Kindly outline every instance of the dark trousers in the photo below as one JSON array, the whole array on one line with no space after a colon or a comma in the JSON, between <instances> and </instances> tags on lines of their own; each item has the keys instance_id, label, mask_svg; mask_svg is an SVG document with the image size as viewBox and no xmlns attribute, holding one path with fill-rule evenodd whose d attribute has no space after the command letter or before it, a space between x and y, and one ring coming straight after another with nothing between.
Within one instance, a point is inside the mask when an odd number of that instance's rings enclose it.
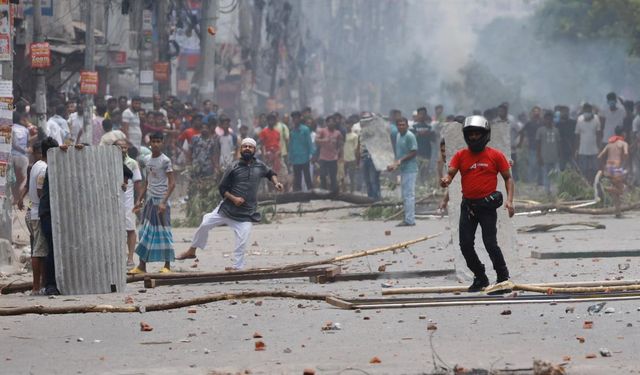
<instances>
[{"instance_id":1,"label":"dark trousers","mask_svg":"<svg viewBox=\"0 0 640 375\"><path fill-rule=\"evenodd\" d=\"M483 242L499 279L508 279L509 273L502 252L497 242L497 213L496 209L481 206L469 203L464 198L461 206L459 226L459 238L461 251L470 270L478 277L485 275L485 268L478 256L474 248L475 238L475 234L478 224L481 226Z\"/></svg>"},{"instance_id":2,"label":"dark trousers","mask_svg":"<svg viewBox=\"0 0 640 375\"><path fill-rule=\"evenodd\" d=\"M381 200L380 181L380 172L376 170L376 169L371 158L362 159L363 176L367 189L367 193L368 197L377 200Z\"/></svg>"},{"instance_id":3,"label":"dark trousers","mask_svg":"<svg viewBox=\"0 0 640 375\"><path fill-rule=\"evenodd\" d=\"M330 180L330 192L338 192L337 171L337 160L331 160L333 161L325 160L320 160L320 174L321 188L327 190L327 178L331 179Z\"/></svg>"},{"instance_id":4,"label":"dark trousers","mask_svg":"<svg viewBox=\"0 0 640 375\"><path fill-rule=\"evenodd\" d=\"M298 191L302 190L302 178L304 175L304 179L307 189L309 190L313 189L313 185L310 172L310 165L308 161L307 163L303 164L293 164L293 173L294 177L293 186L293 191Z\"/></svg>"},{"instance_id":5,"label":"dark trousers","mask_svg":"<svg viewBox=\"0 0 640 375\"><path fill-rule=\"evenodd\" d=\"M45 288L53 288L57 287L55 272L54 251L52 233L52 229L51 216L47 215L40 217L40 221L41 229L46 240L48 248L48 253L45 259L45 268L44 272L45 278Z\"/></svg>"}]
</instances>

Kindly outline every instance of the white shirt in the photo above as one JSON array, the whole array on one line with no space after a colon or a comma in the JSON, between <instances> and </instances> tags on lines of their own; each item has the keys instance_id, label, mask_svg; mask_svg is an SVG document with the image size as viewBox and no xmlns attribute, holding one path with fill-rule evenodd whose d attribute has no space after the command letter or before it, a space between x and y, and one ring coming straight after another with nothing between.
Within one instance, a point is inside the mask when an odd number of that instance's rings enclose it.
<instances>
[{"instance_id":1,"label":"white shirt","mask_svg":"<svg viewBox=\"0 0 640 375\"><path fill-rule=\"evenodd\" d=\"M74 143L78 142L78 136L83 127L83 117L79 116L77 112L73 112L75 113L70 114L68 122L70 130L71 135L71 139L75 142Z\"/></svg>"},{"instance_id":2,"label":"white shirt","mask_svg":"<svg viewBox=\"0 0 640 375\"><path fill-rule=\"evenodd\" d=\"M122 192L122 199L123 205L127 211L131 211L134 206L134 183L142 180L140 169L138 163L133 159L127 156L123 163L133 172L133 178L127 181L127 187L126 191Z\"/></svg>"},{"instance_id":3,"label":"white shirt","mask_svg":"<svg viewBox=\"0 0 640 375\"><path fill-rule=\"evenodd\" d=\"M122 115L122 123L128 123L128 132L127 136L132 145L134 145L138 149L140 148L142 140L142 135L139 114L136 112L132 112L131 108L127 108Z\"/></svg>"},{"instance_id":4,"label":"white shirt","mask_svg":"<svg viewBox=\"0 0 640 375\"><path fill-rule=\"evenodd\" d=\"M600 113L605 119L605 125L604 125L602 142L605 143L607 142L609 138L615 134L615 128L619 126L623 126L624 119L626 116L626 112L625 108L621 106L617 106L617 110L613 111L612 112L608 106L606 108L602 109Z\"/></svg>"},{"instance_id":5,"label":"white shirt","mask_svg":"<svg viewBox=\"0 0 640 375\"><path fill-rule=\"evenodd\" d=\"M153 157L146 163L147 185L147 195L150 197L163 198L167 192L168 188L168 181L167 172L173 172L171 160L164 154L161 154L157 157Z\"/></svg>"},{"instance_id":6,"label":"white shirt","mask_svg":"<svg viewBox=\"0 0 640 375\"><path fill-rule=\"evenodd\" d=\"M223 169L230 165L234 160L235 155L234 154L235 148L233 145L233 136L230 134L226 135L219 136L220 152L220 156L219 161L220 165Z\"/></svg>"},{"instance_id":7,"label":"white shirt","mask_svg":"<svg viewBox=\"0 0 640 375\"><path fill-rule=\"evenodd\" d=\"M589 121L585 121L584 115L580 115L577 120L575 134L580 135L578 154L581 155L597 155L599 151L597 136L597 132L601 129L601 124L598 116L596 115Z\"/></svg>"},{"instance_id":8,"label":"white shirt","mask_svg":"<svg viewBox=\"0 0 640 375\"><path fill-rule=\"evenodd\" d=\"M25 127L19 124L12 124L12 145L11 154L15 156L15 155L26 156L27 147L28 147L29 130Z\"/></svg>"},{"instance_id":9,"label":"white shirt","mask_svg":"<svg viewBox=\"0 0 640 375\"><path fill-rule=\"evenodd\" d=\"M64 142L70 135L68 125L66 120L58 115L53 115L47 122L46 135L55 139L61 146Z\"/></svg>"},{"instance_id":10,"label":"white shirt","mask_svg":"<svg viewBox=\"0 0 640 375\"><path fill-rule=\"evenodd\" d=\"M126 136L122 131L118 130L112 130L112 131L105 133L101 138L99 144L101 146L107 146L112 145L118 140L122 139L126 139Z\"/></svg>"},{"instance_id":11,"label":"white shirt","mask_svg":"<svg viewBox=\"0 0 640 375\"><path fill-rule=\"evenodd\" d=\"M32 167L30 175L28 195L31 202L31 220L39 220L38 212L40 199L37 193L37 189L42 189L47 168L47 164L42 160L38 160Z\"/></svg>"}]
</instances>

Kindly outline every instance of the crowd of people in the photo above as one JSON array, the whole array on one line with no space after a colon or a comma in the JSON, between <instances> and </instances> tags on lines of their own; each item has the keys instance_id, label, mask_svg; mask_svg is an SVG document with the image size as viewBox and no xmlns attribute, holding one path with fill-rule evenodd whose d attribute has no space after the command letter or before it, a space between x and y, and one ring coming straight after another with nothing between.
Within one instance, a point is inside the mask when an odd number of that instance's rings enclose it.
<instances>
[{"instance_id":1,"label":"crowd of people","mask_svg":"<svg viewBox=\"0 0 640 375\"><path fill-rule=\"evenodd\" d=\"M212 178L219 181L241 160L243 140L250 139L255 142L252 156L268 169L260 172L269 179L278 175L279 191L300 191L318 187L333 192L364 193L374 200L381 199L380 169L374 165L371 154L360 140L360 131L372 114L364 111L346 116L338 112L321 118L310 107L284 114L276 112L258 114L253 124L235 124L211 99L196 105L171 97L163 99L156 95L146 110L141 99L121 96L98 101L91 116L91 133L83 127L83 110L78 100L51 99L46 126L37 128L28 103L17 102L12 129L12 160L17 182L12 186L14 203L21 209L28 193L30 210L28 223L33 236L34 293L39 293L41 282L34 279L47 274L44 258L53 256L51 251L45 251L51 229L42 222L42 196L46 196L46 151L53 147L117 145L122 150L125 173L123 188L123 204L125 208L129 266L134 267L134 249L142 261L133 271L144 272L146 261L165 261L163 271L168 272L174 257L169 224L169 199L176 183L175 170L187 170L190 179ZM542 186L549 195L553 192L552 173L574 167L591 184L599 169L612 180L616 191L621 192L627 183L640 183L640 153L637 146L640 133L640 102L634 104L610 92L602 109L588 103L574 108L562 105L547 110L536 106L516 117L509 113L509 103L472 114L484 116L492 127L507 126L511 136L510 163L514 180ZM395 161L386 168L393 178L399 178L406 213L400 226L414 226L415 187L436 184L445 174L443 129L451 121L463 122L464 118L446 114L443 105L437 105L431 117L426 107L421 107L405 118L400 110L391 110L387 119L391 148L395 154ZM206 242L206 230L222 222L216 211L188 253L181 258L189 257ZM234 267L241 268L245 263L238 253ZM142 211L138 219L132 211ZM135 228L141 228L138 241ZM162 250L152 249L159 244Z\"/></svg>"}]
</instances>

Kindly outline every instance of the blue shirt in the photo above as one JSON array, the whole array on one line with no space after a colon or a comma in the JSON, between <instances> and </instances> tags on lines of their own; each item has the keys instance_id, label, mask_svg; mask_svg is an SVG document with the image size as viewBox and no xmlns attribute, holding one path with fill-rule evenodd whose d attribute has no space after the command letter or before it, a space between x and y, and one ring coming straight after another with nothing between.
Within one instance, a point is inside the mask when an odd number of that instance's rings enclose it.
<instances>
[{"instance_id":1,"label":"blue shirt","mask_svg":"<svg viewBox=\"0 0 640 375\"><path fill-rule=\"evenodd\" d=\"M403 135L398 133L396 137L396 145L395 150L396 156L396 160L399 160L408 154L412 151L417 151L418 149L417 141L415 136L412 132L408 131ZM417 172L418 168L417 164L416 157L411 158L411 159L403 161L400 165L400 172Z\"/></svg>"},{"instance_id":2,"label":"blue shirt","mask_svg":"<svg viewBox=\"0 0 640 375\"><path fill-rule=\"evenodd\" d=\"M300 165L309 162L314 151L312 142L310 129L306 125L301 124L297 128L293 127L290 129L289 144L288 150L289 152L289 161L294 165Z\"/></svg>"}]
</instances>

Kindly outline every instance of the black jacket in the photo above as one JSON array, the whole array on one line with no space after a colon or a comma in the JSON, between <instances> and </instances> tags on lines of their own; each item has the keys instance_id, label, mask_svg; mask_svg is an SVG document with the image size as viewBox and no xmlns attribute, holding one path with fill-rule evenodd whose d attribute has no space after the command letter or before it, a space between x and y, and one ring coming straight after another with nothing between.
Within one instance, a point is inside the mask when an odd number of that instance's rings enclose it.
<instances>
[{"instance_id":1,"label":"black jacket","mask_svg":"<svg viewBox=\"0 0 640 375\"><path fill-rule=\"evenodd\" d=\"M220 210L224 215L234 220L244 222L251 221L258 222L262 219L260 213L256 212L257 204L257 194L260 182L263 177L269 180L277 174L262 162L254 158L250 163L240 160L234 162L225 172L219 186L219 191L223 199ZM238 207L229 200L223 198L226 191L233 195L244 198L244 204Z\"/></svg>"}]
</instances>

